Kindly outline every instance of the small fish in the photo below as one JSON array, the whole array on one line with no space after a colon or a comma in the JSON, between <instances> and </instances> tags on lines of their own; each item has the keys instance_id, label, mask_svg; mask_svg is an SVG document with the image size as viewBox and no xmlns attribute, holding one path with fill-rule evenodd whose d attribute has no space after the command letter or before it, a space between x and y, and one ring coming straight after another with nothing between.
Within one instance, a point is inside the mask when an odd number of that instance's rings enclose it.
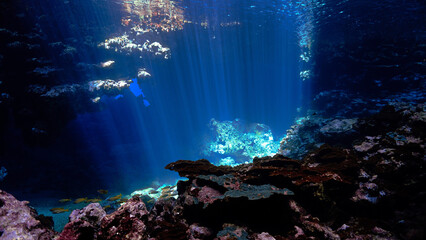
<instances>
[{"instance_id":1,"label":"small fish","mask_svg":"<svg viewBox=\"0 0 426 240\"><path fill-rule=\"evenodd\" d=\"M128 199L128 198L123 198L119 200L118 203L124 203L129 200Z\"/></svg>"},{"instance_id":2,"label":"small fish","mask_svg":"<svg viewBox=\"0 0 426 240\"><path fill-rule=\"evenodd\" d=\"M105 210L111 208L111 206L109 205L107 205L102 208Z\"/></svg>"},{"instance_id":3,"label":"small fish","mask_svg":"<svg viewBox=\"0 0 426 240\"><path fill-rule=\"evenodd\" d=\"M166 199L170 197L169 195L165 194L166 195L162 195L158 198L161 199Z\"/></svg>"},{"instance_id":4,"label":"small fish","mask_svg":"<svg viewBox=\"0 0 426 240\"><path fill-rule=\"evenodd\" d=\"M162 191L162 193L169 193L175 191L171 188L163 188Z\"/></svg>"},{"instance_id":5,"label":"small fish","mask_svg":"<svg viewBox=\"0 0 426 240\"><path fill-rule=\"evenodd\" d=\"M103 200L101 199L96 198L92 199L87 199L86 202L91 203L95 203L100 202Z\"/></svg>"},{"instance_id":6,"label":"small fish","mask_svg":"<svg viewBox=\"0 0 426 240\"><path fill-rule=\"evenodd\" d=\"M59 202L62 203L73 201L70 199L60 199Z\"/></svg>"},{"instance_id":7,"label":"small fish","mask_svg":"<svg viewBox=\"0 0 426 240\"><path fill-rule=\"evenodd\" d=\"M162 192L167 191L168 191L172 188L169 186L165 186L162 188L161 189Z\"/></svg>"},{"instance_id":8,"label":"small fish","mask_svg":"<svg viewBox=\"0 0 426 240\"><path fill-rule=\"evenodd\" d=\"M106 200L110 201L114 201L119 200L122 196L121 192L120 194L113 197L111 197L108 199Z\"/></svg>"},{"instance_id":9,"label":"small fish","mask_svg":"<svg viewBox=\"0 0 426 240\"><path fill-rule=\"evenodd\" d=\"M55 214L63 213L65 212L69 212L69 209L59 208L53 208L49 210L51 211L51 212Z\"/></svg>"},{"instance_id":10,"label":"small fish","mask_svg":"<svg viewBox=\"0 0 426 240\"><path fill-rule=\"evenodd\" d=\"M84 198L79 198L74 201L75 204L79 204L80 203L85 202L89 199L86 197Z\"/></svg>"},{"instance_id":11,"label":"small fish","mask_svg":"<svg viewBox=\"0 0 426 240\"><path fill-rule=\"evenodd\" d=\"M96 191L99 193L102 194L108 194L108 190L100 189Z\"/></svg>"}]
</instances>

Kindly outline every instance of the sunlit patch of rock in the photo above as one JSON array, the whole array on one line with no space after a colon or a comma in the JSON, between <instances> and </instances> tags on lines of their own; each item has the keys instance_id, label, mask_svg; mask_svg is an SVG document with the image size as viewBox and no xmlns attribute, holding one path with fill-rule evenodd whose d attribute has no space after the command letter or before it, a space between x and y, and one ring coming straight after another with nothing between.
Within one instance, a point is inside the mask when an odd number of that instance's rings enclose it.
<instances>
[{"instance_id":1,"label":"sunlit patch of rock","mask_svg":"<svg viewBox=\"0 0 426 240\"><path fill-rule=\"evenodd\" d=\"M144 78L151 77L151 74L148 72L147 71L145 68L140 68L139 70L138 68L138 72L137 74L138 78Z\"/></svg>"},{"instance_id":2,"label":"sunlit patch of rock","mask_svg":"<svg viewBox=\"0 0 426 240\"><path fill-rule=\"evenodd\" d=\"M100 47L102 47L108 50L113 50L116 52L130 54L134 52L143 53L152 53L156 56L161 56L165 59L168 59L170 56L170 48L164 47L158 42L151 42L147 40L142 44L138 43L133 39L129 39L129 35L125 34L124 35L107 39L103 42L97 45Z\"/></svg>"}]
</instances>

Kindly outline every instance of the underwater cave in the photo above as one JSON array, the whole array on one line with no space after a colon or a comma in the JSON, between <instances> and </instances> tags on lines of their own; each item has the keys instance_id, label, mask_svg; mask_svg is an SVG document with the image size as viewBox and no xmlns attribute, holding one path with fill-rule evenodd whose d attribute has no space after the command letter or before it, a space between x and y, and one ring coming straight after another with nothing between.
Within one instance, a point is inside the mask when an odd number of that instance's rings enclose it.
<instances>
[{"instance_id":1,"label":"underwater cave","mask_svg":"<svg viewBox=\"0 0 426 240\"><path fill-rule=\"evenodd\" d=\"M325 0L116 0L85 0L41 1L18 0L0 2L0 239L327 239L424 239L425 211L425 122L426 30L423 22L426 6L418 0L395 1Z\"/></svg>"}]
</instances>

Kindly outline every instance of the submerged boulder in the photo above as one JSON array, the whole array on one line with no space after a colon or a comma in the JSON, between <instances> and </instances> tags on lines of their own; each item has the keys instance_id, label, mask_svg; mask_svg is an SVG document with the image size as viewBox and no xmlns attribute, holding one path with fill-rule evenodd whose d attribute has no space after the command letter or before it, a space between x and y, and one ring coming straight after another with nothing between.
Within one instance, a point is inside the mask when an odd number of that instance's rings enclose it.
<instances>
[{"instance_id":1,"label":"submerged boulder","mask_svg":"<svg viewBox=\"0 0 426 240\"><path fill-rule=\"evenodd\" d=\"M106 216L102 219L100 229L98 234L99 238L104 239L112 239L116 240L123 239L146 239L148 235L147 234L147 224L146 220L147 218L148 212L145 205L140 198L134 197L126 202L119 208L114 212Z\"/></svg>"},{"instance_id":2,"label":"submerged boulder","mask_svg":"<svg viewBox=\"0 0 426 240\"><path fill-rule=\"evenodd\" d=\"M20 201L7 192L0 190L0 239L7 240L21 239L34 240L49 240L54 238L55 234L53 230L53 221L50 219L41 215L39 216L35 210L27 205L30 203L26 201Z\"/></svg>"},{"instance_id":3,"label":"submerged boulder","mask_svg":"<svg viewBox=\"0 0 426 240\"><path fill-rule=\"evenodd\" d=\"M106 215L106 213L99 203L92 203L80 210L74 210L69 217L69 223L65 227L58 238L58 240L77 239L96 239L97 232L100 227L101 221Z\"/></svg>"}]
</instances>

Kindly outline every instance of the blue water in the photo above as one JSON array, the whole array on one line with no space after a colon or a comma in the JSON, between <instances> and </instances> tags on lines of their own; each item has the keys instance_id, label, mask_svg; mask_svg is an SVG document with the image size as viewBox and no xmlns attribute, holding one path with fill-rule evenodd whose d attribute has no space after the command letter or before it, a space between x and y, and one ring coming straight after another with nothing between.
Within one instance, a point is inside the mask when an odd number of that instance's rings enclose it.
<instances>
[{"instance_id":1,"label":"blue water","mask_svg":"<svg viewBox=\"0 0 426 240\"><path fill-rule=\"evenodd\" d=\"M202 157L202 148L210 131L208 124L212 118L222 121L241 119L248 123L263 123L270 127L278 139L291 124L296 116L296 109L302 106L302 84L298 77L298 63L299 51L293 29L279 20L266 27L250 26L243 28L221 29L214 32L195 26L189 26L169 40L174 43L171 59L153 61L146 67L153 76L148 80L140 80L139 88L134 85L129 86L132 93L115 100L108 100L104 111L79 115L76 121L70 124L70 130L73 139L81 144L81 149L86 149L90 157L87 161L96 166L97 172L104 184L119 188L133 189L154 181L172 179L174 174L162 169L167 163L180 159L198 159Z\"/></svg>"},{"instance_id":2,"label":"blue water","mask_svg":"<svg viewBox=\"0 0 426 240\"><path fill-rule=\"evenodd\" d=\"M97 48L97 44L107 38L125 33L120 26L120 15L116 3L104 2L73 1L55 4L51 8L35 2L28 3L36 20L42 21L47 42L63 41L77 47L78 54L73 63L96 63L115 60L113 67L106 69L93 69L79 73L69 63L53 62L63 67L55 84L73 83L99 79L133 79L130 89L113 96L102 96L100 103L102 107L100 111L79 112L48 146L25 146L18 130L11 129L10 150L6 157L11 162L22 163L22 168L9 167L8 187L19 195L49 193L58 198L79 197L102 188L117 192L129 192L156 182L174 182L178 175L163 169L166 164L181 159L211 158L203 153L206 143L211 140L212 134L209 124L213 118L218 121L233 121L238 118L248 127L258 123L267 125L272 131L275 142L280 139L299 113L297 109L305 109L309 95L309 83L300 80L300 50L298 43L296 16L282 1L253 1L249 3L245 1L183 1L186 16L194 22L208 19L210 26L206 27L199 24L185 24L183 30L149 35L151 42L155 40L172 50L170 58L121 54ZM145 68L152 76L145 79L136 79L137 71L141 67ZM14 171L25 175L30 181L21 181ZM238 22L240 24L222 27L221 23ZM51 53L54 62L55 53Z\"/></svg>"}]
</instances>

